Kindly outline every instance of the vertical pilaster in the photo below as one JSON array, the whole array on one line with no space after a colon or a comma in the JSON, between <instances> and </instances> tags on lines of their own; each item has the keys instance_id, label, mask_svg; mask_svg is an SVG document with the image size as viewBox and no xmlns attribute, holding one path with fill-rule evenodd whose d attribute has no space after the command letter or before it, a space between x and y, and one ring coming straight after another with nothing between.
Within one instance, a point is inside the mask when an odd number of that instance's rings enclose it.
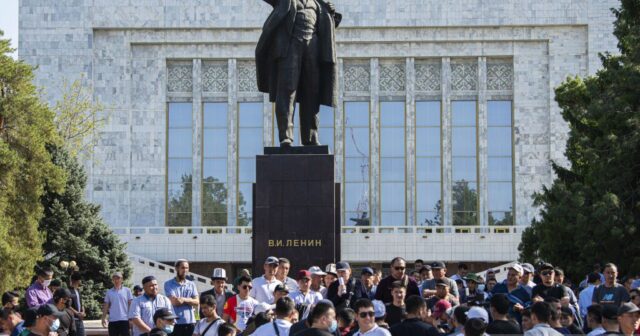
<instances>
[{"instance_id":1,"label":"vertical pilaster","mask_svg":"<svg viewBox=\"0 0 640 336\"><path fill-rule=\"evenodd\" d=\"M487 87L486 83L487 73L487 68L486 57L478 57L478 87L477 140L478 146L477 150L478 166L478 216L481 226L488 226L488 211L487 202L488 196L487 187L488 183L487 166L488 159L487 144Z\"/></svg>"},{"instance_id":2,"label":"vertical pilaster","mask_svg":"<svg viewBox=\"0 0 640 336\"><path fill-rule=\"evenodd\" d=\"M237 129L238 107L237 98L238 94L237 65L236 59L228 59L228 118L227 122L228 148L227 172L228 190L227 201L228 207L227 214L228 226L237 226L238 182L237 172L238 162L238 142Z\"/></svg>"},{"instance_id":3,"label":"vertical pilaster","mask_svg":"<svg viewBox=\"0 0 640 336\"><path fill-rule=\"evenodd\" d=\"M406 58L406 82L405 86L406 100L405 106L406 111L405 116L406 123L405 127L406 139L406 174L405 179L407 193L406 194L406 225L411 226L416 226L416 167L416 140L415 117L416 112L415 89L415 58Z\"/></svg>"},{"instance_id":4,"label":"vertical pilaster","mask_svg":"<svg viewBox=\"0 0 640 336\"><path fill-rule=\"evenodd\" d=\"M442 59L441 83L442 101L441 125L442 129L441 149L442 161L442 197L443 225L447 226L452 224L452 179L451 162L452 158L451 147L451 75L450 57L446 57Z\"/></svg>"},{"instance_id":5,"label":"vertical pilaster","mask_svg":"<svg viewBox=\"0 0 640 336\"><path fill-rule=\"evenodd\" d=\"M192 226L201 226L202 210L202 146L203 133L202 124L202 64L201 59L194 59L192 71L193 75L192 95L193 99L192 104L192 128L193 132L192 139L192 162L193 166L192 185Z\"/></svg>"},{"instance_id":6,"label":"vertical pilaster","mask_svg":"<svg viewBox=\"0 0 640 336\"><path fill-rule=\"evenodd\" d=\"M370 62L371 77L370 86L370 215L372 226L379 226L381 222L380 193L380 123L379 96L379 58L372 58Z\"/></svg>"},{"instance_id":7,"label":"vertical pilaster","mask_svg":"<svg viewBox=\"0 0 640 336\"><path fill-rule=\"evenodd\" d=\"M279 146L278 139L274 139L274 120L275 114L273 110L273 105L270 101L269 94L265 93L263 96L263 146Z\"/></svg>"},{"instance_id":8,"label":"vertical pilaster","mask_svg":"<svg viewBox=\"0 0 640 336\"><path fill-rule=\"evenodd\" d=\"M341 184L340 210L342 225L345 225L344 192L343 194L344 186L344 148L345 142L344 133L344 94L345 90L344 79L344 64L343 59L339 58L338 61L338 97L337 105L334 110L334 139L335 177L335 181Z\"/></svg>"}]
</instances>

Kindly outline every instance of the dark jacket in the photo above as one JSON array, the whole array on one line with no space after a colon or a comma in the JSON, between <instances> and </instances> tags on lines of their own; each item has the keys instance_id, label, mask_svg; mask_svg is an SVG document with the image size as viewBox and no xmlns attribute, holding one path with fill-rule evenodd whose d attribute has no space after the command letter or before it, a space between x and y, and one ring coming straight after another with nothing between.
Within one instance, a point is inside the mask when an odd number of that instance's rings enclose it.
<instances>
[{"instance_id":1,"label":"dark jacket","mask_svg":"<svg viewBox=\"0 0 640 336\"><path fill-rule=\"evenodd\" d=\"M416 318L412 318L410 319L406 319L402 322L390 328L391 336L438 336L439 334L436 328Z\"/></svg>"},{"instance_id":2,"label":"dark jacket","mask_svg":"<svg viewBox=\"0 0 640 336\"><path fill-rule=\"evenodd\" d=\"M255 52L257 83L260 92L269 93L271 102L275 102L277 87L277 60L287 55L296 15L295 0L263 0L275 8L264 23L262 33L257 44ZM315 0L319 4L318 33L320 52L319 58L320 70L320 104L335 107L337 103L337 62L335 46L335 29L341 21L341 14L330 11L324 0Z\"/></svg>"},{"instance_id":3,"label":"dark jacket","mask_svg":"<svg viewBox=\"0 0 640 336\"><path fill-rule=\"evenodd\" d=\"M394 281L399 281L390 275L380 281L378 285L376 290L375 299L380 300L384 303L389 303L393 301L393 297L391 293L392 285ZM405 281L406 291L406 296L407 298L412 295L416 295L421 296L417 281L412 277L405 275L401 281Z\"/></svg>"},{"instance_id":4,"label":"dark jacket","mask_svg":"<svg viewBox=\"0 0 640 336\"><path fill-rule=\"evenodd\" d=\"M366 291L363 285L360 280L352 277L347 281L346 286L346 293L338 297L338 291L339 281L334 281L330 286L327 291L327 298L332 301L337 310L342 308L349 307L353 309L355 303L358 299L367 297ZM349 300L349 304L347 305L347 300Z\"/></svg>"}]
</instances>

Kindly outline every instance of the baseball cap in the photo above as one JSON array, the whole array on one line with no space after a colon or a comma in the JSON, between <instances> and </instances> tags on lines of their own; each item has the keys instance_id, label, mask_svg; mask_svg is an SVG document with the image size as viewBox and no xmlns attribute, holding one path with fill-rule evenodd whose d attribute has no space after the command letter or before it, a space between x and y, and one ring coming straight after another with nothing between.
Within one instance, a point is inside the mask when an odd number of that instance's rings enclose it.
<instances>
[{"instance_id":1,"label":"baseball cap","mask_svg":"<svg viewBox=\"0 0 640 336\"><path fill-rule=\"evenodd\" d=\"M373 269L369 267L364 267L361 272L362 275L366 274L373 275L374 273Z\"/></svg>"},{"instance_id":2,"label":"baseball cap","mask_svg":"<svg viewBox=\"0 0 640 336\"><path fill-rule=\"evenodd\" d=\"M123 276L122 272L118 271L117 271L113 273L112 276L113 277L123 278Z\"/></svg>"},{"instance_id":3,"label":"baseball cap","mask_svg":"<svg viewBox=\"0 0 640 336\"><path fill-rule=\"evenodd\" d=\"M268 256L270 257L267 257L264 263L265 264L273 265L272 264L278 265L279 263L279 259L273 256Z\"/></svg>"},{"instance_id":4,"label":"baseball cap","mask_svg":"<svg viewBox=\"0 0 640 336\"><path fill-rule=\"evenodd\" d=\"M24 321L23 327L29 327L34 326L38 315L37 310L36 308L29 308L23 312L22 317Z\"/></svg>"},{"instance_id":5,"label":"baseball cap","mask_svg":"<svg viewBox=\"0 0 640 336\"><path fill-rule=\"evenodd\" d=\"M424 271L431 271L431 266L429 265L424 265L419 271L420 273Z\"/></svg>"},{"instance_id":6,"label":"baseball cap","mask_svg":"<svg viewBox=\"0 0 640 336\"><path fill-rule=\"evenodd\" d=\"M523 262L522 267L524 271L524 274L529 273L534 273L535 271L535 269L532 264L528 263L524 263Z\"/></svg>"},{"instance_id":7,"label":"baseball cap","mask_svg":"<svg viewBox=\"0 0 640 336\"><path fill-rule=\"evenodd\" d=\"M309 268L309 273L310 271L311 275L316 275L323 276L327 274L328 273L323 272L320 267L316 266L313 266Z\"/></svg>"},{"instance_id":8,"label":"baseball cap","mask_svg":"<svg viewBox=\"0 0 640 336\"><path fill-rule=\"evenodd\" d=\"M227 280L226 271L225 269L221 268L214 268L211 279L214 280Z\"/></svg>"},{"instance_id":9,"label":"baseball cap","mask_svg":"<svg viewBox=\"0 0 640 336\"><path fill-rule=\"evenodd\" d=\"M134 291L143 291L143 288L139 285L135 285L133 288Z\"/></svg>"},{"instance_id":10,"label":"baseball cap","mask_svg":"<svg viewBox=\"0 0 640 336\"><path fill-rule=\"evenodd\" d=\"M640 311L640 307L639 309L635 304L630 302L626 302L621 305L618 310L618 316L620 316L626 313L632 313Z\"/></svg>"},{"instance_id":11,"label":"baseball cap","mask_svg":"<svg viewBox=\"0 0 640 336\"><path fill-rule=\"evenodd\" d=\"M156 278L154 276L150 275L151 276L147 276L143 278L141 282L142 282L142 285L146 284L148 282L156 280Z\"/></svg>"},{"instance_id":12,"label":"baseball cap","mask_svg":"<svg viewBox=\"0 0 640 336\"><path fill-rule=\"evenodd\" d=\"M446 266L444 262L440 261L436 261L436 262L431 263L431 269L442 269L446 268Z\"/></svg>"},{"instance_id":13,"label":"baseball cap","mask_svg":"<svg viewBox=\"0 0 640 336\"><path fill-rule=\"evenodd\" d=\"M337 276L336 264L331 263L326 266L325 271L328 274L332 274L336 276Z\"/></svg>"},{"instance_id":14,"label":"baseball cap","mask_svg":"<svg viewBox=\"0 0 640 336\"><path fill-rule=\"evenodd\" d=\"M351 268L348 262L343 261L339 261L341 262L336 263L336 270L338 271L342 271L347 270Z\"/></svg>"},{"instance_id":15,"label":"baseball cap","mask_svg":"<svg viewBox=\"0 0 640 336\"><path fill-rule=\"evenodd\" d=\"M617 319L618 315L618 310L619 310L615 305L607 304L602 306L602 317L606 319L613 320Z\"/></svg>"},{"instance_id":16,"label":"baseball cap","mask_svg":"<svg viewBox=\"0 0 640 336\"><path fill-rule=\"evenodd\" d=\"M275 305L271 305L265 302L261 302L254 307L254 315L256 315L260 313L267 312L271 310L273 310Z\"/></svg>"},{"instance_id":17,"label":"baseball cap","mask_svg":"<svg viewBox=\"0 0 640 336\"><path fill-rule=\"evenodd\" d=\"M179 317L174 314L167 308L158 308L155 312L153 316L153 320L156 321L157 319L170 320L176 319Z\"/></svg>"},{"instance_id":18,"label":"baseball cap","mask_svg":"<svg viewBox=\"0 0 640 336\"><path fill-rule=\"evenodd\" d=\"M445 300L441 300L437 301L434 307L433 316L437 318L440 318L448 309L452 307L451 303L449 301Z\"/></svg>"},{"instance_id":19,"label":"baseball cap","mask_svg":"<svg viewBox=\"0 0 640 336\"><path fill-rule=\"evenodd\" d=\"M552 264L548 263L541 263L539 267L539 271L546 270L554 270L554 268Z\"/></svg>"},{"instance_id":20,"label":"baseball cap","mask_svg":"<svg viewBox=\"0 0 640 336\"><path fill-rule=\"evenodd\" d=\"M300 270L297 274L297 278L298 280L305 279L311 279L311 272L310 272L307 270Z\"/></svg>"},{"instance_id":21,"label":"baseball cap","mask_svg":"<svg viewBox=\"0 0 640 336\"><path fill-rule=\"evenodd\" d=\"M279 284L274 288L274 292L281 291L285 291L283 292L289 293L289 291L288 287L284 284Z\"/></svg>"},{"instance_id":22,"label":"baseball cap","mask_svg":"<svg viewBox=\"0 0 640 336\"><path fill-rule=\"evenodd\" d=\"M383 318L386 314L386 308L383 302L379 300L374 300L372 301L374 308L374 312L375 318Z\"/></svg>"},{"instance_id":23,"label":"baseball cap","mask_svg":"<svg viewBox=\"0 0 640 336\"><path fill-rule=\"evenodd\" d=\"M53 316L57 318L63 317L64 313L58 310L57 307L51 304L45 304L38 307L37 312L37 316Z\"/></svg>"},{"instance_id":24,"label":"baseball cap","mask_svg":"<svg viewBox=\"0 0 640 336\"><path fill-rule=\"evenodd\" d=\"M472 281L477 283L479 280L478 275L474 273L468 273L464 278L465 281Z\"/></svg>"},{"instance_id":25,"label":"baseball cap","mask_svg":"<svg viewBox=\"0 0 640 336\"><path fill-rule=\"evenodd\" d=\"M467 318L470 319L476 318L481 319L486 323L489 323L489 317L487 311L483 308L475 306L471 307L467 313Z\"/></svg>"},{"instance_id":26,"label":"baseball cap","mask_svg":"<svg viewBox=\"0 0 640 336\"><path fill-rule=\"evenodd\" d=\"M442 279L435 279L435 286L444 286L449 287L449 284L445 281Z\"/></svg>"},{"instance_id":27,"label":"baseball cap","mask_svg":"<svg viewBox=\"0 0 640 336\"><path fill-rule=\"evenodd\" d=\"M53 294L54 301L58 299L64 298L68 298L72 296L72 293L66 288L58 288Z\"/></svg>"},{"instance_id":28,"label":"baseball cap","mask_svg":"<svg viewBox=\"0 0 640 336\"><path fill-rule=\"evenodd\" d=\"M524 270L522 266L521 265L516 263L508 268L514 270L520 274L520 275L524 274Z\"/></svg>"}]
</instances>

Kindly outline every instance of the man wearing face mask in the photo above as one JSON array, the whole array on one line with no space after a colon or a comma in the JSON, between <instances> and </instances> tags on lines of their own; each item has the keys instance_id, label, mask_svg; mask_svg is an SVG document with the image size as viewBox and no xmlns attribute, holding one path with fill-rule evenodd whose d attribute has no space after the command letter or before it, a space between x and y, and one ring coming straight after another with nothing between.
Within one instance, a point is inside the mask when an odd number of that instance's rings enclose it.
<instances>
[{"instance_id":1,"label":"man wearing face mask","mask_svg":"<svg viewBox=\"0 0 640 336\"><path fill-rule=\"evenodd\" d=\"M178 317L172 311L167 308L160 308L154 313L153 318L155 323L155 327L149 333L149 335L168 335L173 333L175 324Z\"/></svg>"},{"instance_id":2,"label":"man wearing face mask","mask_svg":"<svg viewBox=\"0 0 640 336\"><path fill-rule=\"evenodd\" d=\"M77 334L75 325L74 320L74 312L69 307L70 302L71 298L71 293L68 289L64 288L60 288L54 292L53 296L53 300L54 304L59 311L63 313L62 316L59 317L60 325L57 331L58 336L74 336Z\"/></svg>"},{"instance_id":3,"label":"man wearing face mask","mask_svg":"<svg viewBox=\"0 0 640 336\"><path fill-rule=\"evenodd\" d=\"M147 335L155 325L155 321L153 317L156 311L161 308L165 308L172 312L172 305L169 299L165 296L159 293L158 284L156 278L153 276L146 276L142 281L144 291L143 295L134 299L129 308L128 316L129 320L133 325L133 336Z\"/></svg>"},{"instance_id":4,"label":"man wearing face mask","mask_svg":"<svg viewBox=\"0 0 640 336\"><path fill-rule=\"evenodd\" d=\"M294 336L332 336L336 331L338 326L336 318L336 313L333 306L330 302L322 301L317 303L309 315L308 322L311 327L295 334Z\"/></svg>"},{"instance_id":5,"label":"man wearing face mask","mask_svg":"<svg viewBox=\"0 0 640 336\"><path fill-rule=\"evenodd\" d=\"M39 269L37 273L37 278L27 290L25 294L26 303L29 308L36 308L44 304L50 303L52 300L52 293L48 287L51 283L54 274L52 270L46 269Z\"/></svg>"},{"instance_id":6,"label":"man wearing face mask","mask_svg":"<svg viewBox=\"0 0 640 336\"><path fill-rule=\"evenodd\" d=\"M49 336L49 332L57 332L60 326L59 318L63 316L63 313L58 310L53 304L44 304L37 308L31 308L25 312L25 321L24 325L26 328L19 336L29 336L33 335L40 336Z\"/></svg>"}]
</instances>

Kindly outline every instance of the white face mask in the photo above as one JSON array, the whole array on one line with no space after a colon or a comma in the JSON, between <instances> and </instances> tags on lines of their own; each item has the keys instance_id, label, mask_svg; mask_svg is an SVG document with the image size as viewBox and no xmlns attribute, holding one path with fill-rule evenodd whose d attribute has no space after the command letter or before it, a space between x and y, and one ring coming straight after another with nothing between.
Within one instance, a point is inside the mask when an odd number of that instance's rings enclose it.
<instances>
[{"instance_id":1,"label":"white face mask","mask_svg":"<svg viewBox=\"0 0 640 336\"><path fill-rule=\"evenodd\" d=\"M53 280L44 280L43 285L45 287L51 286L50 285L52 281Z\"/></svg>"}]
</instances>

